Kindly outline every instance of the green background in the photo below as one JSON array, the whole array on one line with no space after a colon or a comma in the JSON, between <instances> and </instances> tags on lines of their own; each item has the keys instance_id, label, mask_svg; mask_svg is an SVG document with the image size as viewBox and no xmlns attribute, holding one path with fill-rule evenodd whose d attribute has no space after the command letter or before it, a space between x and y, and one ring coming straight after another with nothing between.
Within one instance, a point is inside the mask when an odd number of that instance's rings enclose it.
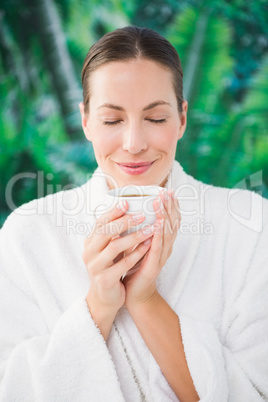
<instances>
[{"instance_id":1,"label":"green background","mask_svg":"<svg viewBox=\"0 0 268 402\"><path fill-rule=\"evenodd\" d=\"M179 142L176 156L186 171L198 179L218 186L250 188L268 198L268 29L268 1L235 1L157 0L152 1L130 0L121 1L49 0L2 0L0 7L0 103L0 227L12 209L32 199L64 189L72 188L85 182L97 166L91 145L84 137L81 127L78 104L82 99L80 76L83 60L91 45L105 33L127 25L147 26L157 31L171 41L181 57L184 73L184 97L189 102L188 124L184 138Z\"/></svg>"}]
</instances>

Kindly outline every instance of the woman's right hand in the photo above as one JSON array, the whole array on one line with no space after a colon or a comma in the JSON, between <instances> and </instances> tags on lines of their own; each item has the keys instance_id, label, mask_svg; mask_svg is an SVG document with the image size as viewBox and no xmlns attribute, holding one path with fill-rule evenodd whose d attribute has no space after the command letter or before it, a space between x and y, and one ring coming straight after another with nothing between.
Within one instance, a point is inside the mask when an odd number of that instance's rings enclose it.
<instances>
[{"instance_id":1,"label":"woman's right hand","mask_svg":"<svg viewBox=\"0 0 268 402\"><path fill-rule=\"evenodd\" d=\"M140 230L120 238L120 234L125 231L131 226L136 226L144 221L144 216L133 215L125 214L128 208L127 200L121 200L114 209L103 215L97 220L91 233L86 239L84 245L83 260L86 266L90 281L90 288L86 300L92 317L99 328L104 338L107 338L112 324L117 313L124 303L126 295L124 284L121 280L122 276L127 272L143 257L150 247L150 242L145 242L153 236L153 230L147 234ZM121 257L125 250L135 249L125 256Z\"/></svg>"}]
</instances>

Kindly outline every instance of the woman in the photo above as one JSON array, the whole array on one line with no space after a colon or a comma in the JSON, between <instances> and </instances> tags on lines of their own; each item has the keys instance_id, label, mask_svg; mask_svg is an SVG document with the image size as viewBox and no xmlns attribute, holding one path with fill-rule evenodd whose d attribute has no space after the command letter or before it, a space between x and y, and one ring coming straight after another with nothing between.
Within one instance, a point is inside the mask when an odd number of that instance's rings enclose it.
<instances>
[{"instance_id":1,"label":"woman","mask_svg":"<svg viewBox=\"0 0 268 402\"><path fill-rule=\"evenodd\" d=\"M107 34L91 48L85 60L82 75L84 101L80 105L83 129L88 140L92 142L99 167L88 182L79 188L62 192L28 203L12 213L0 233L1 278L0 401L178 401L260 401L268 398L268 325L267 258L265 238L267 234L267 202L253 192L241 191L234 194L227 190L204 185L186 174L174 159L177 142L183 136L186 126L187 103L182 96L182 71L178 55L170 43L153 31L144 28L126 27ZM141 230L124 237L119 237L130 222L134 226L144 221L142 214L127 216L128 203L122 202L96 220L94 212L109 189L130 184L144 185L155 184L164 187L160 198L155 205L158 223L145 232ZM263 207L263 230L254 230L259 214L251 220L245 219L251 200ZM139 270L132 273L131 269L142 258ZM87 224L87 237L80 227ZM122 277L127 270L129 275Z\"/></svg>"}]
</instances>

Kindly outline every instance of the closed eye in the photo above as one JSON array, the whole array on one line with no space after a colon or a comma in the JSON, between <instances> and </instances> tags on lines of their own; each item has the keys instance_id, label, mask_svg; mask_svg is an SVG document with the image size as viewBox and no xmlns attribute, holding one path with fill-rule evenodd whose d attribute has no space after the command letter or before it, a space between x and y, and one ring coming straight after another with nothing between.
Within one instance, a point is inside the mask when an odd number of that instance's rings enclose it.
<instances>
[{"instance_id":1,"label":"closed eye","mask_svg":"<svg viewBox=\"0 0 268 402\"><path fill-rule=\"evenodd\" d=\"M123 120L118 120L116 121L104 121L103 124L106 125L115 125L121 122Z\"/></svg>"},{"instance_id":2,"label":"closed eye","mask_svg":"<svg viewBox=\"0 0 268 402\"><path fill-rule=\"evenodd\" d=\"M153 123L162 123L166 122L166 119L161 119L157 120L151 119L145 119Z\"/></svg>"},{"instance_id":3,"label":"closed eye","mask_svg":"<svg viewBox=\"0 0 268 402\"><path fill-rule=\"evenodd\" d=\"M166 121L166 119L161 119L157 120L153 119L146 119L147 121L158 124L161 123L165 123ZM118 124L123 120L118 120L116 121L104 121L103 124L106 125L114 125Z\"/></svg>"}]
</instances>

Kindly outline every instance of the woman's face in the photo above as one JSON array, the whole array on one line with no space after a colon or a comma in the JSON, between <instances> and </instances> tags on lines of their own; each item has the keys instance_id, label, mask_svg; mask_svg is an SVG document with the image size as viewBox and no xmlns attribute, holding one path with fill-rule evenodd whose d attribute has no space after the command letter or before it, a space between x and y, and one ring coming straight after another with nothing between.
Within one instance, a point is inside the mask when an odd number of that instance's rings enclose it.
<instances>
[{"instance_id":1,"label":"woman's face","mask_svg":"<svg viewBox=\"0 0 268 402\"><path fill-rule=\"evenodd\" d=\"M183 112L179 114L176 97L173 86L171 72L155 62L142 59L123 62L112 62L102 66L92 73L90 80L90 89L91 93L88 116L84 112L83 103L79 104L82 117L82 125L87 139L92 142L98 164L106 174L113 178L113 182L108 180L109 188L118 187L132 184L139 185L164 185L174 160L177 142L183 135L186 125L187 102L183 101Z\"/></svg>"}]
</instances>

